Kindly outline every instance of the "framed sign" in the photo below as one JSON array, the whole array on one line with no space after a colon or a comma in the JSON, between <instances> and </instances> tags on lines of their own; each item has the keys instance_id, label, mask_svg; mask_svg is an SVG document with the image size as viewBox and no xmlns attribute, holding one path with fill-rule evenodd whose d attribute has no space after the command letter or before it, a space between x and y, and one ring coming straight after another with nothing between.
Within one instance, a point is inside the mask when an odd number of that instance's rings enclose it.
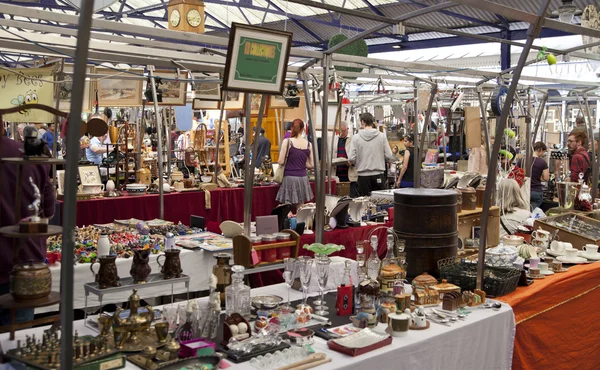
<instances>
[{"instance_id":1,"label":"framed sign","mask_svg":"<svg viewBox=\"0 0 600 370\"><path fill-rule=\"evenodd\" d=\"M112 69L96 68L96 73L103 75L116 75L115 78L109 78L99 79L97 83L97 87L99 99L99 105L102 107L118 107L141 106L143 93L143 79L121 79L120 76L133 76L128 73L123 73ZM141 75L144 71L137 70Z\"/></svg>"},{"instance_id":2,"label":"framed sign","mask_svg":"<svg viewBox=\"0 0 600 370\"><path fill-rule=\"evenodd\" d=\"M219 102L217 101L208 101L196 98L193 100L192 109L195 110L215 110L219 109Z\"/></svg>"},{"instance_id":3,"label":"framed sign","mask_svg":"<svg viewBox=\"0 0 600 370\"><path fill-rule=\"evenodd\" d=\"M192 89L194 93L194 97L198 99L207 100L211 100L220 101L221 97L220 82L213 82L220 79L220 73L213 73L206 76L202 77L202 75L194 75L194 79L200 79L200 81L194 81L192 84ZM201 80L203 79L207 80L207 82Z\"/></svg>"},{"instance_id":4,"label":"framed sign","mask_svg":"<svg viewBox=\"0 0 600 370\"><path fill-rule=\"evenodd\" d=\"M229 90L270 94L283 94L284 85L292 38L292 33L270 29L233 23L230 34L228 50L229 50L223 82L223 88Z\"/></svg>"},{"instance_id":5,"label":"framed sign","mask_svg":"<svg viewBox=\"0 0 600 370\"><path fill-rule=\"evenodd\" d=\"M16 106L31 104L41 104L54 107L55 103L54 98L54 89L52 68L25 68L27 69L0 70L0 108L12 108ZM25 122L46 123L54 120L54 115L41 110L30 110L24 109L17 113L9 114L2 117L3 120L11 122Z\"/></svg>"},{"instance_id":6,"label":"framed sign","mask_svg":"<svg viewBox=\"0 0 600 370\"><path fill-rule=\"evenodd\" d=\"M60 84L59 97L59 110L66 112L70 111L72 92L72 74L74 70L73 65L64 65L64 72L62 76L58 74L55 75L55 80L63 80L64 82ZM84 86L84 95L82 109L82 113L91 112L94 110L91 91L95 89L95 82L91 82L90 80L86 79ZM95 69L92 65L86 68L86 75L93 74Z\"/></svg>"},{"instance_id":7,"label":"framed sign","mask_svg":"<svg viewBox=\"0 0 600 370\"><path fill-rule=\"evenodd\" d=\"M176 81L181 78L187 79L189 74L185 73L178 76L176 71L164 70L157 70L154 74L158 77L162 77L161 84L159 88L162 89L162 102L157 103L160 106L184 106L186 102L187 82Z\"/></svg>"},{"instance_id":8,"label":"framed sign","mask_svg":"<svg viewBox=\"0 0 600 370\"><path fill-rule=\"evenodd\" d=\"M260 107L261 99L263 95L261 94L252 94L251 105L250 109L251 111L251 116L258 116L258 115L260 111ZM267 117L268 113L270 100L270 96L266 96L265 106L264 111L263 117Z\"/></svg>"},{"instance_id":9,"label":"framed sign","mask_svg":"<svg viewBox=\"0 0 600 370\"><path fill-rule=\"evenodd\" d=\"M245 94L237 91L227 91L225 95L225 110L239 110L243 109L244 105L244 98Z\"/></svg>"}]
</instances>

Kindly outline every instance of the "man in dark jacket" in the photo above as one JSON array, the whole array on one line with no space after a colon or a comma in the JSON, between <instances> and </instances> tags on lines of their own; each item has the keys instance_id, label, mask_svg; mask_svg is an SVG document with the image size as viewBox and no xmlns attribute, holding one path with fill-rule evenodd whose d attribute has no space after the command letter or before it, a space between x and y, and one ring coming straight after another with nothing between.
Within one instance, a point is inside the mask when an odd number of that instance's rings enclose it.
<instances>
[{"instance_id":1,"label":"man in dark jacket","mask_svg":"<svg viewBox=\"0 0 600 370\"><path fill-rule=\"evenodd\" d=\"M49 166L43 165L24 165L22 169L20 202L21 206L20 217L24 218L31 215L27 207L35 201L34 190L30 183L30 178L38 188L41 196L40 211L40 217L50 218L54 215L55 207L55 193L49 177ZM15 263L22 263L30 261L44 262L46 258L46 244L44 238L29 238L20 244L14 243L14 239L0 237L0 291L0 295L9 293L9 277ZM16 164L3 163L0 167L0 227L15 225L21 220L16 218L17 178L18 168ZM0 151L0 158L22 157L23 144L0 135L1 144ZM19 309L16 314L16 322L23 322L33 320L34 309ZM8 310L0 310L0 326L8 325L10 321ZM17 259L15 256L15 245L19 246Z\"/></svg>"},{"instance_id":2,"label":"man in dark jacket","mask_svg":"<svg viewBox=\"0 0 600 370\"><path fill-rule=\"evenodd\" d=\"M259 140L258 141L257 157L255 161L255 167L260 168L265 157L270 157L271 143L268 138L264 137L265 132L265 128L261 128L260 133L255 140Z\"/></svg>"}]
</instances>

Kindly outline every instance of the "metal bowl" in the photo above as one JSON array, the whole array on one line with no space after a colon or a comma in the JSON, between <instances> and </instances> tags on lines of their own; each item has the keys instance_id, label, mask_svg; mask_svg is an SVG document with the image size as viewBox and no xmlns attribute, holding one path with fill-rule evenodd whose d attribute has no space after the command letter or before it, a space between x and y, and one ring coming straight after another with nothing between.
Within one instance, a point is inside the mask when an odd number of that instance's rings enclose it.
<instances>
[{"instance_id":1,"label":"metal bowl","mask_svg":"<svg viewBox=\"0 0 600 370\"><path fill-rule=\"evenodd\" d=\"M269 310L277 308L279 304L283 301L282 297L274 295L259 295L261 296L256 296L252 298L252 305L256 308L260 310Z\"/></svg>"}]
</instances>

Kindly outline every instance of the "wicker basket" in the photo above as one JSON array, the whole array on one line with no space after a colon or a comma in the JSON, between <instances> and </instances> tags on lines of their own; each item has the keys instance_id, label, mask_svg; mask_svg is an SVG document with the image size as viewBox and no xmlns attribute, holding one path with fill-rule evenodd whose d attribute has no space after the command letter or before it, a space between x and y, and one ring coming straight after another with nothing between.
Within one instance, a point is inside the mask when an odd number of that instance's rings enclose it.
<instances>
[{"instance_id":1,"label":"wicker basket","mask_svg":"<svg viewBox=\"0 0 600 370\"><path fill-rule=\"evenodd\" d=\"M438 261L438 265L440 272L440 278L445 279L450 283L457 285L463 290L473 291L476 287L477 273L477 264L466 262L456 257L450 257ZM497 297L505 295L515 290L517 286L521 273L519 269L499 267L492 267L486 265L484 269L484 277L482 289L490 297Z\"/></svg>"},{"instance_id":2,"label":"wicker basket","mask_svg":"<svg viewBox=\"0 0 600 370\"><path fill-rule=\"evenodd\" d=\"M341 196L339 197L346 196L350 196L350 182L336 182L336 196Z\"/></svg>"}]
</instances>

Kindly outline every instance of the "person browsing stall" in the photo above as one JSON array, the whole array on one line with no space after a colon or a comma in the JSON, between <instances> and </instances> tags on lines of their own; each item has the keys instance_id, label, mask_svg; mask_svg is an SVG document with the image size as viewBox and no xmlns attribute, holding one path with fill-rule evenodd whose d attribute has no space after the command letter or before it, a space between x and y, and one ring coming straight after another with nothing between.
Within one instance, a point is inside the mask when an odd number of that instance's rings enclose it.
<instances>
[{"instance_id":1,"label":"person browsing stall","mask_svg":"<svg viewBox=\"0 0 600 370\"><path fill-rule=\"evenodd\" d=\"M100 165L102 162L103 154L107 152L107 147L103 143L106 138L107 138L108 134L106 134L100 137L95 137L91 138L89 146L86 150L86 156L87 160L95 164Z\"/></svg>"},{"instance_id":2,"label":"person browsing stall","mask_svg":"<svg viewBox=\"0 0 600 370\"><path fill-rule=\"evenodd\" d=\"M548 181L550 176L547 162L543 158L547 150L546 144L542 142L536 142L533 147L534 153L531 169L530 203L532 209L540 207L543 201L543 191L542 182Z\"/></svg>"},{"instance_id":3,"label":"person browsing stall","mask_svg":"<svg viewBox=\"0 0 600 370\"><path fill-rule=\"evenodd\" d=\"M342 122L341 121L339 135L335 135L331 148L333 152L333 159L340 158L348 158L352 138L348 134L349 130L346 122ZM356 168L349 162L347 162L333 167L332 172L332 176L337 176L340 182L350 182L350 196L355 198L358 194L357 185L357 175Z\"/></svg>"},{"instance_id":4,"label":"person browsing stall","mask_svg":"<svg viewBox=\"0 0 600 370\"><path fill-rule=\"evenodd\" d=\"M500 200L500 210L501 214L500 221L501 224L500 233L501 238L507 235L511 235L517 232L519 226L523 225L527 219L531 217L531 213L528 209L527 204L520 190L519 184L513 179L505 178L499 183L498 196Z\"/></svg>"},{"instance_id":5,"label":"person browsing stall","mask_svg":"<svg viewBox=\"0 0 600 370\"><path fill-rule=\"evenodd\" d=\"M579 182L579 173L583 173L583 179L585 183L589 182L591 168L589 155L585 148L585 143L587 143L587 136L584 130L573 129L568 137L567 144L569 152L572 155L570 163L570 180L573 182Z\"/></svg>"},{"instance_id":6,"label":"person browsing stall","mask_svg":"<svg viewBox=\"0 0 600 370\"><path fill-rule=\"evenodd\" d=\"M398 177L396 181L396 187L405 188L410 188L414 187L414 160L415 156L414 149L414 141L415 139L414 134L411 134L404 137L404 144L406 148L404 154L402 168Z\"/></svg>"},{"instance_id":7,"label":"person browsing stall","mask_svg":"<svg viewBox=\"0 0 600 370\"><path fill-rule=\"evenodd\" d=\"M358 174L357 184L359 196L370 196L373 190L385 190L386 180L383 176L386 169L386 161L391 162L395 161L396 159L392 152L386 136L377 130L374 120L373 115L369 113L362 113L360 116L361 124L364 128L357 133L353 138L350 145L349 162L355 166Z\"/></svg>"},{"instance_id":8,"label":"person browsing stall","mask_svg":"<svg viewBox=\"0 0 600 370\"><path fill-rule=\"evenodd\" d=\"M292 122L291 133L291 137L282 141L278 162L281 167L285 165L283 180L277 194L276 199L280 204L288 203L296 206L310 201L313 197L313 193L308 180L307 169L314 169L313 150L308 140L302 137L304 129L304 122L300 119L296 119Z\"/></svg>"}]
</instances>

